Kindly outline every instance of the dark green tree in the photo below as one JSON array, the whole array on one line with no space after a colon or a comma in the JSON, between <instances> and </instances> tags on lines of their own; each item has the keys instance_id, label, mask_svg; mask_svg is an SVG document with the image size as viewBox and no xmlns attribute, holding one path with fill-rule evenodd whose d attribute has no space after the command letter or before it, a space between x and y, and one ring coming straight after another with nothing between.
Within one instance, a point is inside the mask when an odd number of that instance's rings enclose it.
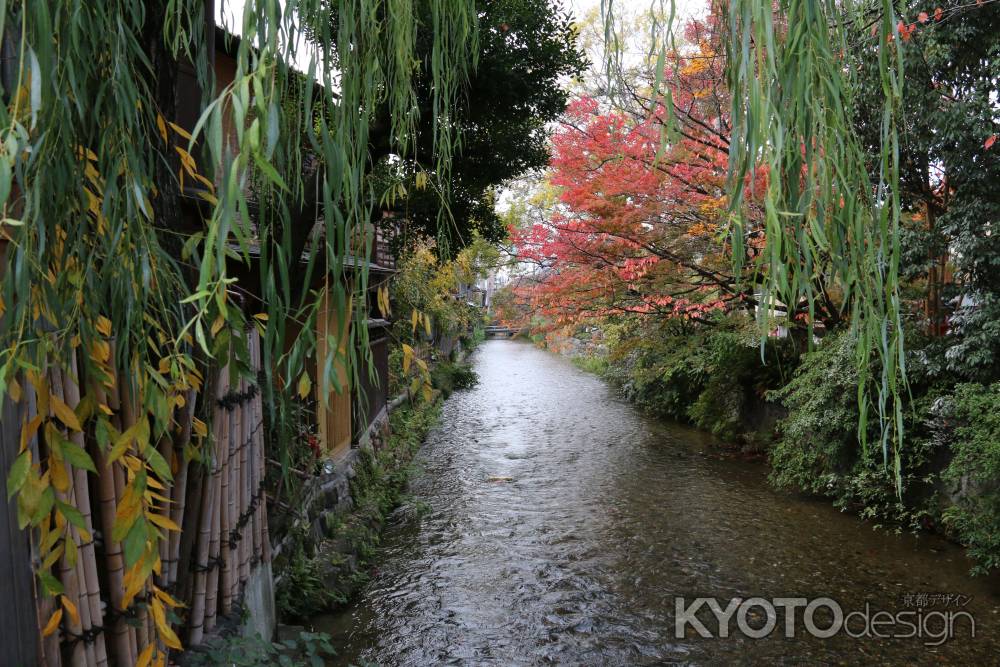
<instances>
[{"instance_id":1,"label":"dark green tree","mask_svg":"<svg viewBox=\"0 0 1000 667\"><path fill-rule=\"evenodd\" d=\"M996 234L1000 215L1000 144L993 146L993 139L1000 131L1000 113L996 107L1000 84L1000 7L995 3L952 5L909 1L900 33L903 41L904 80L900 145L900 191L903 207L913 218L904 232L904 271L910 280L925 287L923 316L931 333L942 334L943 365L958 377L986 382L1000 378L1000 234ZM870 155L873 173L877 168L881 108L874 104L880 83L876 69L877 39L871 36L869 24L859 24L851 48L857 72L856 125Z\"/></svg>"},{"instance_id":2,"label":"dark green tree","mask_svg":"<svg viewBox=\"0 0 1000 667\"><path fill-rule=\"evenodd\" d=\"M450 214L446 216L446 237L452 248L471 242L473 229L486 240L498 241L507 233L493 209L493 189L505 181L548 164L547 127L565 109L568 94L564 85L568 78L581 74L587 63L579 48L571 18L558 1L534 0L479 0L479 62L460 101L455 120L461 143L456 152L450 175L450 189L445 198ZM410 220L410 232L437 236L442 196L432 187L414 188L416 174L422 170L433 175L436 158L433 143L432 78L430 74L432 46L431 15L428 1L423 3L418 17L417 48L421 71L417 92L419 115L416 157L411 161L390 167L397 177L401 175L408 193L394 204ZM388 108L381 123L372 128L372 161L386 163L392 154Z\"/></svg>"}]
</instances>

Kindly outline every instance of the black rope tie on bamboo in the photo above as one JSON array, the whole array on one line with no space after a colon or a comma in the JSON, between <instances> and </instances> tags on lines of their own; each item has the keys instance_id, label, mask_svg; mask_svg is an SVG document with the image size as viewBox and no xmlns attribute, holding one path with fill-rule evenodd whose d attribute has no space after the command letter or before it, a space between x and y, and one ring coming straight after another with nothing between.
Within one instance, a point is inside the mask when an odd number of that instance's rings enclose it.
<instances>
[{"instance_id":1,"label":"black rope tie on bamboo","mask_svg":"<svg viewBox=\"0 0 1000 667\"><path fill-rule=\"evenodd\" d=\"M224 560L220 557L209 557L205 565L200 564L193 560L190 567L190 571L194 573L207 573L217 568L221 568L224 564Z\"/></svg>"},{"instance_id":2,"label":"black rope tie on bamboo","mask_svg":"<svg viewBox=\"0 0 1000 667\"><path fill-rule=\"evenodd\" d=\"M224 410L228 412L232 411L237 407L250 401L258 394L259 388L254 384L249 384L247 390L243 392L230 391L223 396L217 399L217 405Z\"/></svg>"},{"instance_id":3,"label":"black rope tie on bamboo","mask_svg":"<svg viewBox=\"0 0 1000 667\"><path fill-rule=\"evenodd\" d=\"M102 597L101 600L104 610L102 617L105 625L94 625L78 634L70 631L63 625L61 629L62 638L61 643L71 648L81 641L88 645L94 643L99 635L105 632L108 627L113 627L119 620L123 619L127 622L138 618L140 605L148 605L153 597L152 591L145 594L136 596L136 601L124 610L118 610L106 599Z\"/></svg>"},{"instance_id":4,"label":"black rope tie on bamboo","mask_svg":"<svg viewBox=\"0 0 1000 667\"><path fill-rule=\"evenodd\" d=\"M63 638L62 643L71 648L81 641L85 644L93 644L96 640L98 636L104 632L104 626L93 626L79 634L75 634L63 627L62 632Z\"/></svg>"},{"instance_id":5,"label":"black rope tie on bamboo","mask_svg":"<svg viewBox=\"0 0 1000 667\"><path fill-rule=\"evenodd\" d=\"M263 421L259 421L250 433L248 438L229 452L231 456L242 451L246 447L253 445L254 437L263 425Z\"/></svg>"},{"instance_id":6,"label":"black rope tie on bamboo","mask_svg":"<svg viewBox=\"0 0 1000 667\"><path fill-rule=\"evenodd\" d=\"M235 549L243 536L242 532L246 525L252 518L258 508L260 503L263 498L265 490L263 480L259 485L257 490L249 502L247 508L239 517L233 529L230 530L228 544L230 549Z\"/></svg>"}]
</instances>

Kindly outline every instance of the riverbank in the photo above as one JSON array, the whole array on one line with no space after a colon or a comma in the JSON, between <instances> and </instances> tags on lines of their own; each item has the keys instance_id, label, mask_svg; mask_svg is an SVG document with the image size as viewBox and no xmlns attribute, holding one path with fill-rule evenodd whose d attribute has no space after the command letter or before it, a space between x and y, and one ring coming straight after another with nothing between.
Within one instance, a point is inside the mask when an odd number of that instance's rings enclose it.
<instances>
[{"instance_id":1,"label":"riverbank","mask_svg":"<svg viewBox=\"0 0 1000 667\"><path fill-rule=\"evenodd\" d=\"M441 427L432 430L416 458L422 473L411 480L407 499L385 532L370 580L345 611L315 619L316 629L329 633L339 654L331 664L425 665L452 661L485 664L660 664L673 661L707 664L759 662L922 664L990 662L1000 649L996 632L1000 601L994 580L968 577L969 562L960 549L934 536L871 530L869 525L822 502L780 493L767 484L764 465L712 456L713 439L694 429L644 416L600 379L578 370L566 359L519 341L486 341L473 358L480 383L443 404ZM944 603L926 598L932 593L956 595L977 623L975 639L960 625L951 641L928 647L921 638L854 638L842 632L826 640L801 633L785 639L782 621L765 639L751 639L734 627L730 638L702 637L694 632L675 637L675 598L716 597L724 608L731 598L830 597L845 610L945 611Z\"/></svg>"},{"instance_id":2,"label":"riverbank","mask_svg":"<svg viewBox=\"0 0 1000 667\"><path fill-rule=\"evenodd\" d=\"M306 499L297 520L276 552L276 602L279 619L284 623L305 623L318 614L331 612L347 603L368 577L368 566L379 544L387 517L400 503L413 470L412 459L430 430L439 423L442 402L456 389L474 384L475 377L464 362L465 352L458 348L453 358L442 358L428 368L433 388L429 392L405 390L387 405L387 422L365 436L362 443L341 460L331 462L332 473L321 479L315 493L303 495Z\"/></svg>"},{"instance_id":3,"label":"riverbank","mask_svg":"<svg viewBox=\"0 0 1000 667\"><path fill-rule=\"evenodd\" d=\"M770 483L779 489L821 499L891 530L938 532L968 549L974 573L985 574L1000 568L1000 437L1000 384L961 383L934 361L934 342L915 337L908 343L909 393L901 416L905 437L904 446L884 459L875 404L868 405L866 446L859 443L857 425L861 419L857 398L858 376L853 343L846 332L830 332L810 350L794 336L767 338L762 347L754 321L735 315L704 322L657 323L633 320L531 336L535 343L571 357L576 365L607 380L621 396L651 415L692 425L718 436L727 454L768 461ZM898 455L899 475L892 468Z\"/></svg>"}]
</instances>

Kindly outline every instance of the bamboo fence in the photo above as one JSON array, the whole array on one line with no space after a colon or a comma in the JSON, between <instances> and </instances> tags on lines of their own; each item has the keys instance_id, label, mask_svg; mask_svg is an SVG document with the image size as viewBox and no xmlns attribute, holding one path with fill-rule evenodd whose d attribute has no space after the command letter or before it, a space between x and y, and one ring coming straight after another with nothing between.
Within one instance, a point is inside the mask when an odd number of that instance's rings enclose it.
<instances>
[{"instance_id":1,"label":"bamboo fence","mask_svg":"<svg viewBox=\"0 0 1000 667\"><path fill-rule=\"evenodd\" d=\"M229 366L221 368L200 397L192 390L185 395L183 405L172 410L173 428L154 445L171 467L173 484L160 492L169 499L167 515L182 530L168 531L159 544L160 569L155 584L182 602L174 630L190 645L199 644L224 616L232 614L242 598L248 580L258 564L271 561L263 487L266 458L263 435L263 409L256 381L261 363L260 336L252 327L246 341L254 379L231 377ZM122 465L110 463L91 428L60 435L90 453L97 473L64 462L69 480L67 490L56 492L58 500L75 508L82 516L86 535L73 526L65 538L72 541L51 569L77 613L63 615L57 632L40 639L41 664L52 666L93 667L134 665L149 643L158 641L149 606L153 591L146 588L123 610L125 562L122 544L112 539L112 527L125 490L127 472ZM81 402L81 385L90 387L98 402L111 408L111 424L121 433L144 417L144 408L124 375L110 389L82 375L74 355L65 369L50 367L45 375L50 393L75 410ZM200 462L184 455L191 442L196 409L211 419L211 436L203 445ZM60 603L37 594L36 607L40 633ZM33 391L26 387L17 408L26 423L37 414L38 402ZM32 450L43 457L52 451L41 432L31 440ZM33 548L37 553L38 535L32 534Z\"/></svg>"}]
</instances>

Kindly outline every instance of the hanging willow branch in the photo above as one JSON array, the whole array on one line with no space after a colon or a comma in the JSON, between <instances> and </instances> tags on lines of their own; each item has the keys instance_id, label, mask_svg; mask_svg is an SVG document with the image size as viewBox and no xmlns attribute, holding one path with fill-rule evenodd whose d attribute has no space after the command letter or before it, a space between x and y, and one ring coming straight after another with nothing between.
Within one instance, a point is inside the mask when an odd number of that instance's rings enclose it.
<instances>
[{"instance_id":1,"label":"hanging willow branch","mask_svg":"<svg viewBox=\"0 0 1000 667\"><path fill-rule=\"evenodd\" d=\"M731 238L737 265L745 258L747 226L740 205L745 187L755 172L766 174L764 244L753 269L761 278L763 331L770 329L769 315L778 302L808 305L810 327L814 320L818 286L831 285L843 292L843 308L848 312L855 337L859 372L858 401L860 409L859 439L867 447L869 406L874 402L879 419L884 460L894 466L897 490L901 494L900 447L902 440L903 335L899 298L899 179L897 114L902 92L902 62L896 16L891 0L881 0L877 49L884 101L878 181L871 181L863 151L851 127L850 76L844 65L848 26L872 3L825 0L784 0L776 6L761 0L732 0L729 5L728 73L733 102L730 179L734 216ZM880 370L873 379L872 366Z\"/></svg>"},{"instance_id":2,"label":"hanging willow branch","mask_svg":"<svg viewBox=\"0 0 1000 667\"><path fill-rule=\"evenodd\" d=\"M900 454L903 432L901 395L905 390L902 325L899 300L899 178L897 120L902 91L902 60L897 17L891 0L715 0L711 10L728 19L727 71L732 103L728 194L732 213L730 235L736 272L756 292L762 337L772 329L772 313L786 304L807 310L810 335L818 301L835 291L855 334L858 366L859 440L868 447L868 415L872 406L879 418L880 442L885 462L894 466L897 490L901 494ZM873 15L878 17L872 39L882 81L883 102L882 137L877 179L872 181L864 152L851 128L851 74L845 66L848 32L853 25L871 25ZM673 105L665 80L664 53L677 53L672 31L674 1L652 0L649 11L651 30L649 61L654 68L651 94L664 118L660 152L672 141ZM601 0L607 50L605 70L611 102L620 94L625 42L613 0ZM753 194L764 202L764 220L752 219L744 201L748 188L762 188Z\"/></svg>"},{"instance_id":3,"label":"hanging willow branch","mask_svg":"<svg viewBox=\"0 0 1000 667\"><path fill-rule=\"evenodd\" d=\"M164 460L157 447L191 425L190 397L201 394L194 436L183 457L212 464L211 391L200 392L208 369L228 366L234 384L248 377L247 308L263 332L264 397L278 457L287 462L292 424L290 401L317 346L315 324L320 303L333 304L341 322L355 321L347 331L330 328L324 349L343 351L319 366L322 395L341 387L343 364L355 375L370 362L355 351L368 349L365 304L374 194L368 190L368 131L376 109L385 104L391 110L393 146L404 157L417 146L414 62L416 0L248 0L240 13L239 39L231 44L237 70L230 86L214 90L207 46L214 36L204 0L70 0L60 3L0 0L0 33L17 56L5 63L0 118L0 234L6 241L0 296L0 397L38 396L39 416L21 425L25 446L8 476L8 490L17 495L20 523L44 534L46 550L87 529L78 510L58 496L66 489L64 469L96 470L89 453L79 445L82 433L124 484L110 539L123 545L125 592L110 596L124 607L139 598L147 599L158 634L138 649L140 662L164 662L164 648L180 646L162 610L178 603L154 584L172 533L179 530L167 503L180 463ZM450 118L478 52L476 16L473 0L432 0L436 176L446 182L451 158L460 145ZM191 64L205 95L199 121L191 134L175 123L179 69ZM52 633L73 603L52 571L47 551L38 572L43 590L60 597L62 608L45 624ZM49 371L61 371L86 393L69 405L50 392ZM239 285L235 268L257 265L261 285ZM233 297L248 292L259 294L262 307ZM26 444L41 433L46 445L36 453ZM202 228L189 228L198 211L206 211ZM322 275L326 294L310 288ZM121 408L109 404L106 395L121 396Z\"/></svg>"}]
</instances>

